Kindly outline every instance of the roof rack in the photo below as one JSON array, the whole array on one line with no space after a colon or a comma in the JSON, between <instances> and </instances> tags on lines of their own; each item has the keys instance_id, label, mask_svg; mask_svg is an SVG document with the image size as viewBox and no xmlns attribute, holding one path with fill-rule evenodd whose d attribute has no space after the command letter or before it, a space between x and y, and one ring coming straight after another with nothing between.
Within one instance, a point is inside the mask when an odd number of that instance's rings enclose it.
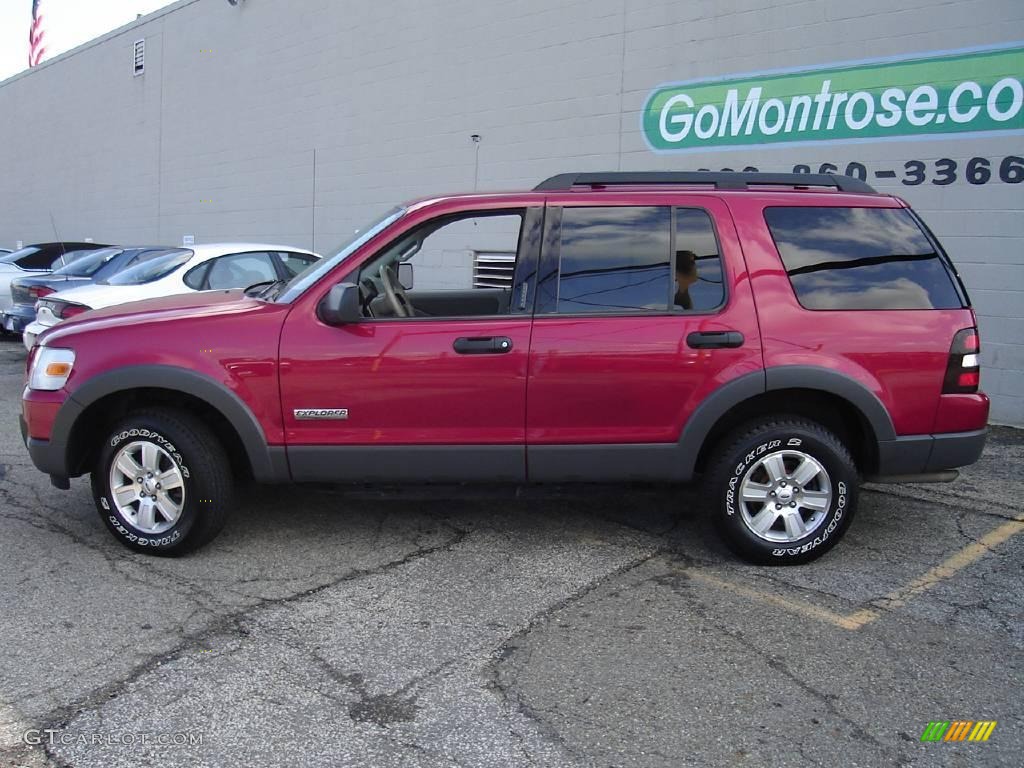
<instances>
[{"instance_id":1,"label":"roof rack","mask_svg":"<svg viewBox=\"0 0 1024 768\"><path fill-rule=\"evenodd\" d=\"M576 186L633 185L678 185L695 184L712 185L717 189L746 189L763 185L804 187L814 186L835 188L842 192L868 193L875 194L876 190L866 183L853 177L835 174L732 172L614 172L568 173L552 176L535 187L533 191L567 191Z\"/></svg>"}]
</instances>

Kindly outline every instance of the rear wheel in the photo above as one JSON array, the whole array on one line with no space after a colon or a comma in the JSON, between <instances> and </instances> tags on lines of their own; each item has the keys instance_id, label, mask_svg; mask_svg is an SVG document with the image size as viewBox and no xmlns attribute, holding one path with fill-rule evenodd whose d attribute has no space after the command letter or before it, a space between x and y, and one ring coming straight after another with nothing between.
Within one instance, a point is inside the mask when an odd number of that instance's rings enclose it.
<instances>
[{"instance_id":1,"label":"rear wheel","mask_svg":"<svg viewBox=\"0 0 1024 768\"><path fill-rule=\"evenodd\" d=\"M91 478L93 493L101 518L117 539L130 548L160 555L177 555L196 549L212 539L222 529L231 506L232 482L229 462L222 446L214 435L204 424L187 413L168 409L154 409L132 413L119 422L106 437Z\"/></svg>"},{"instance_id":2,"label":"rear wheel","mask_svg":"<svg viewBox=\"0 0 1024 768\"><path fill-rule=\"evenodd\" d=\"M847 448L839 438L817 423L796 417L779 417L749 423L734 432L721 443L713 459L709 480L716 503L716 523L725 540L734 551L751 562L775 565L800 564L816 559L837 543L849 526L856 507L858 484L857 470Z\"/></svg>"}]
</instances>

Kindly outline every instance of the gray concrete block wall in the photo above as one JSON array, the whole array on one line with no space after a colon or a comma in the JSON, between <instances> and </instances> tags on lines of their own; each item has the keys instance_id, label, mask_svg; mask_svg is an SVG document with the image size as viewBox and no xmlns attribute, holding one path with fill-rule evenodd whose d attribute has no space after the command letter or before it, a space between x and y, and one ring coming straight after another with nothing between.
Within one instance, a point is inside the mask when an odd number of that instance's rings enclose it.
<instances>
[{"instance_id":1,"label":"gray concrete block wall","mask_svg":"<svg viewBox=\"0 0 1024 768\"><path fill-rule=\"evenodd\" d=\"M221 0L187 0L0 85L0 170L0 244L52 238L51 212L60 236L124 242L241 239L273 240L327 251L395 202L437 192L528 187L550 174L568 170L754 167L789 171L796 163L903 169L907 163L1024 156L1024 137L1010 134L891 142L755 148L673 155L651 153L639 130L639 111L650 91L661 83L1024 41L1024 4L1016 0L925 1L735 0L731 2L658 0L490 3L467 0L357 2L248 0L235 9ZM983 340L984 380L997 422L1024 423L1024 185L905 186L898 179L873 181L879 189L904 196L923 214L957 262L975 303ZM146 74L131 77L131 43L145 37Z\"/></svg>"}]
</instances>

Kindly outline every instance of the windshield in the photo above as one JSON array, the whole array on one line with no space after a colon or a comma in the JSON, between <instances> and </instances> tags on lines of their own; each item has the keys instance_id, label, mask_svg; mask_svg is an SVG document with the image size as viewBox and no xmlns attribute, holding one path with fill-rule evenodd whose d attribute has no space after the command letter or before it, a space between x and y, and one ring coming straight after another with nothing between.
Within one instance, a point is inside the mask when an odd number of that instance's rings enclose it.
<instances>
[{"instance_id":1,"label":"windshield","mask_svg":"<svg viewBox=\"0 0 1024 768\"><path fill-rule=\"evenodd\" d=\"M277 296L276 301L282 303L289 303L299 296L325 274L330 271L365 243L403 216L405 212L404 208L397 207L392 209L365 228L355 230L352 236L322 259L311 263L308 267L297 274L286 284Z\"/></svg>"},{"instance_id":2,"label":"windshield","mask_svg":"<svg viewBox=\"0 0 1024 768\"><path fill-rule=\"evenodd\" d=\"M115 247L87 252L85 256L74 260L69 264L54 271L54 275L77 277L91 277L105 264L124 251Z\"/></svg>"},{"instance_id":3,"label":"windshield","mask_svg":"<svg viewBox=\"0 0 1024 768\"><path fill-rule=\"evenodd\" d=\"M193 250L185 249L178 249L168 252L162 256L136 265L114 275L99 283L110 285L139 285L155 281L170 274L190 260L194 254Z\"/></svg>"}]
</instances>

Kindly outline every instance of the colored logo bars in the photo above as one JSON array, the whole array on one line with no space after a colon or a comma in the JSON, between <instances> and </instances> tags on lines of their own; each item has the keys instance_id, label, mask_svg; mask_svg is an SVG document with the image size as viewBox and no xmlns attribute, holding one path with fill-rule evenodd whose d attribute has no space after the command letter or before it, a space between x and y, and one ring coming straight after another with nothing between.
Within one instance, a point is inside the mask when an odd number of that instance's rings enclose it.
<instances>
[{"instance_id":1,"label":"colored logo bars","mask_svg":"<svg viewBox=\"0 0 1024 768\"><path fill-rule=\"evenodd\" d=\"M932 721L927 725L919 740L925 742L950 741L988 741L998 721Z\"/></svg>"}]
</instances>

